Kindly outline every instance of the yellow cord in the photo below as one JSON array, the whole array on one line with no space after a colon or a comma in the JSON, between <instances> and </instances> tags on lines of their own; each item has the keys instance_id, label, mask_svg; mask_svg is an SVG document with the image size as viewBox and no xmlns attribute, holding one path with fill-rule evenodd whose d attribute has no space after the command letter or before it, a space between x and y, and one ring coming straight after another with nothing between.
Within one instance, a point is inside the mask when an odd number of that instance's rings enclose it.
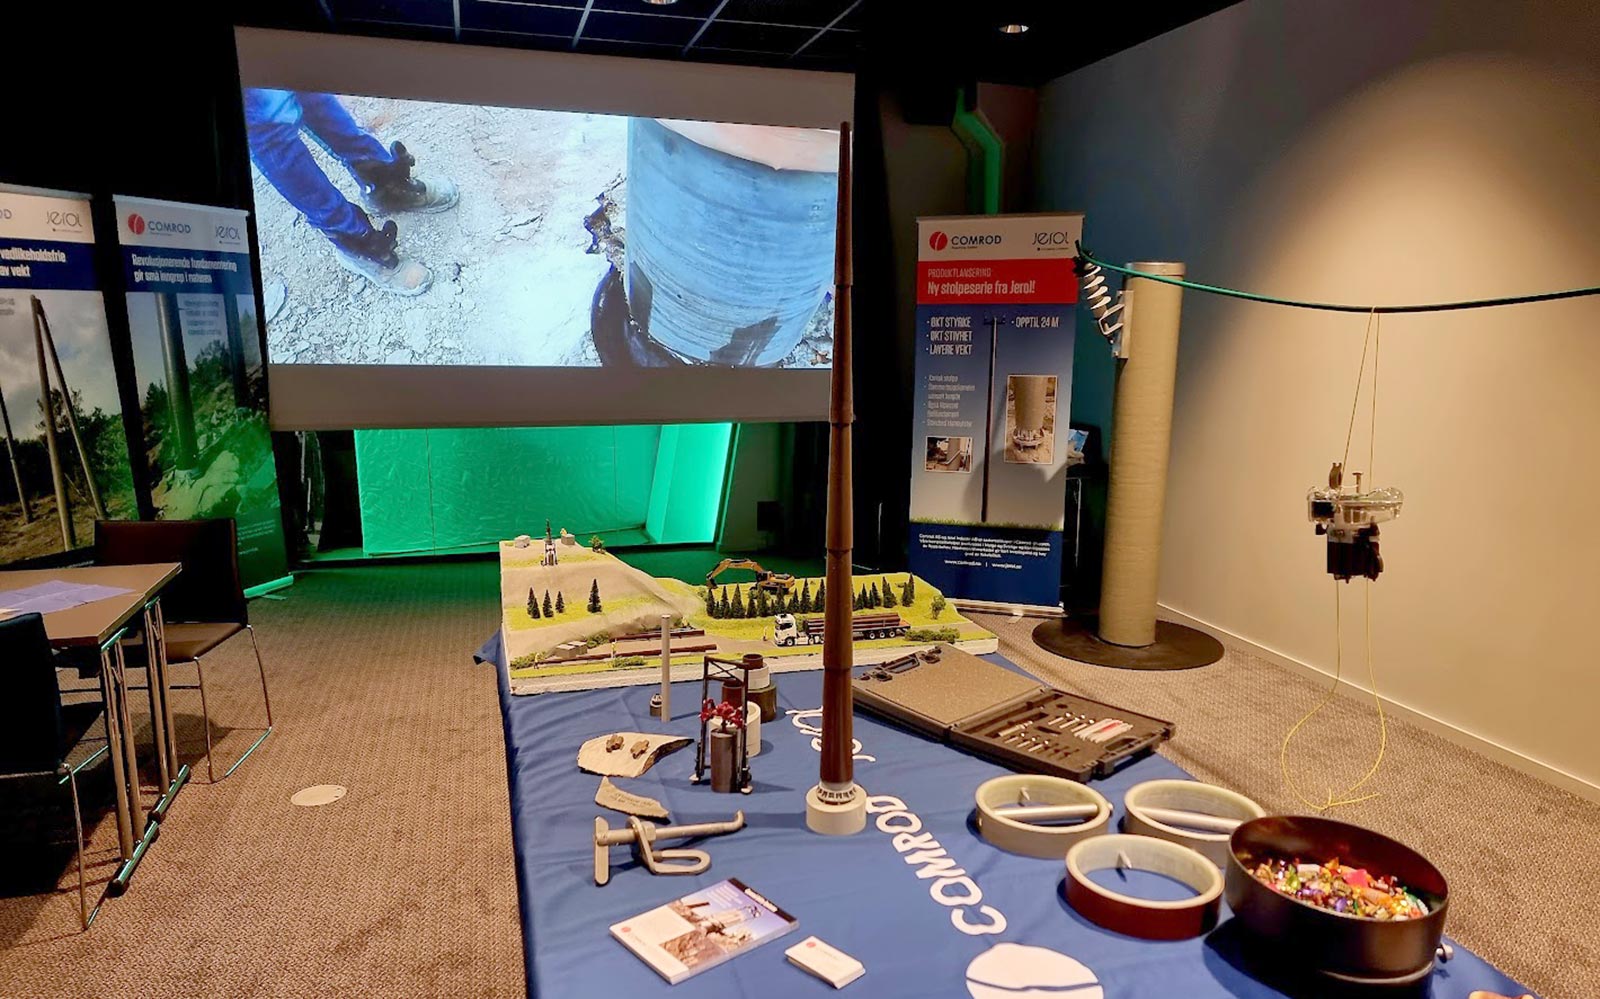
<instances>
[{"instance_id":1,"label":"yellow cord","mask_svg":"<svg viewBox=\"0 0 1600 999\"><path fill-rule=\"evenodd\" d=\"M1335 580L1336 659L1333 683L1320 702L1304 715L1286 734L1280 747L1280 770L1286 786L1304 804L1318 813L1337 807L1355 804L1377 797L1380 792L1372 792L1355 797L1338 798L1330 785L1324 803L1317 803L1298 788L1289 774L1288 757L1290 743L1302 727L1331 703L1342 681L1342 605L1338 579ZM1365 619L1365 655L1367 662L1370 688L1379 721L1379 746L1373 763L1361 778L1343 790L1343 794L1348 795L1365 785L1378 773L1386 754L1387 740L1387 719L1377 682L1372 646L1371 579L1367 579L1364 587ZM1373 359L1372 410L1369 443L1368 477L1375 463L1375 450L1379 353L1381 349L1381 322L1374 313L1369 315L1355 399L1345 449L1345 457L1347 461L1364 372L1368 346L1372 347Z\"/></svg>"}]
</instances>

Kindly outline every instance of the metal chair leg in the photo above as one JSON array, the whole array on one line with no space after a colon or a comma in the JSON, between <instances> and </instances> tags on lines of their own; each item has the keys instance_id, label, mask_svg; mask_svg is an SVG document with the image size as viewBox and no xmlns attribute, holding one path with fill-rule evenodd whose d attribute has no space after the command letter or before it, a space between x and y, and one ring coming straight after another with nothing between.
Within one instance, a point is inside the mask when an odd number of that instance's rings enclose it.
<instances>
[{"instance_id":1,"label":"metal chair leg","mask_svg":"<svg viewBox=\"0 0 1600 999\"><path fill-rule=\"evenodd\" d=\"M85 847L83 821L75 771L67 771L75 822L76 842L77 876L81 927L83 931L87 932L100 910L101 902L97 901L96 905L92 911L87 908L85 878Z\"/></svg>"},{"instance_id":2,"label":"metal chair leg","mask_svg":"<svg viewBox=\"0 0 1600 999\"><path fill-rule=\"evenodd\" d=\"M203 675L203 668L200 656L195 656L194 662L197 670L198 684L202 705L202 716L206 747L206 753L208 773L208 782L216 783L212 755L212 740L210 728L209 715Z\"/></svg>"},{"instance_id":3,"label":"metal chair leg","mask_svg":"<svg viewBox=\"0 0 1600 999\"><path fill-rule=\"evenodd\" d=\"M273 731L272 711L263 662L253 628L246 624L258 666L258 674L262 689L267 722L266 727L247 750L229 765L219 779L214 772L213 751L211 733L204 681L203 667L199 657L194 660L197 669L198 685L201 695L203 723L205 727L207 754L208 782L214 783L227 778L253 754Z\"/></svg>"},{"instance_id":4,"label":"metal chair leg","mask_svg":"<svg viewBox=\"0 0 1600 999\"><path fill-rule=\"evenodd\" d=\"M258 666L258 672L262 689L267 721L267 727L270 731L273 726L271 703L264 671L264 667L255 633L252 626L246 624L246 630L250 637Z\"/></svg>"}]
</instances>

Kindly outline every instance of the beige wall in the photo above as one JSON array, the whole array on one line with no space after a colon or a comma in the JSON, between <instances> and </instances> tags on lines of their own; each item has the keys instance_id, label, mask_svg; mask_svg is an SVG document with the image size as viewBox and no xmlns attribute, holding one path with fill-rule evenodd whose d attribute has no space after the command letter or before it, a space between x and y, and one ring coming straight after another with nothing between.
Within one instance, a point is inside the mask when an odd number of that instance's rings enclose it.
<instances>
[{"instance_id":1,"label":"beige wall","mask_svg":"<svg viewBox=\"0 0 1600 999\"><path fill-rule=\"evenodd\" d=\"M1086 242L1109 260L1183 259L1193 279L1305 299L1395 303L1488 297L1600 284L1600 6L1579 1L1251 0L1049 84L1040 111L1039 208L1087 210ZM1406 492L1404 515L1382 531L1387 571L1371 592L1379 687L1396 702L1591 784L1600 785L1600 364L1600 298L1384 320L1375 480ZM1322 572L1323 546L1305 521L1304 495L1343 449L1365 318L1224 301L1186 293L1160 593L1163 604L1306 664L1332 670L1334 582ZM1106 421L1110 365L1097 338L1081 337L1074 417ZM1345 586L1346 671L1359 662L1362 583ZM1352 447L1352 468L1367 466L1364 422Z\"/></svg>"}]
</instances>

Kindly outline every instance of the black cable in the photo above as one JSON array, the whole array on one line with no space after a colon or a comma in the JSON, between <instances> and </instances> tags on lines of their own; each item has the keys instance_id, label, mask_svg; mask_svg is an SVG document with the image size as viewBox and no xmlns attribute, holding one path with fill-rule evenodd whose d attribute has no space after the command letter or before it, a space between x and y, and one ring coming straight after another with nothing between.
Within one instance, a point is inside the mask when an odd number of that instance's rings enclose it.
<instances>
[{"instance_id":1,"label":"black cable","mask_svg":"<svg viewBox=\"0 0 1600 999\"><path fill-rule=\"evenodd\" d=\"M1081 265L1096 266L1132 277L1139 277L1188 289L1261 303L1314 310L1370 314L1428 313L1516 305L1600 295L1600 286L1596 286L1519 296L1419 305L1353 305L1300 301L1269 296L1148 273L1100 261L1078 243L1078 259Z\"/></svg>"}]
</instances>

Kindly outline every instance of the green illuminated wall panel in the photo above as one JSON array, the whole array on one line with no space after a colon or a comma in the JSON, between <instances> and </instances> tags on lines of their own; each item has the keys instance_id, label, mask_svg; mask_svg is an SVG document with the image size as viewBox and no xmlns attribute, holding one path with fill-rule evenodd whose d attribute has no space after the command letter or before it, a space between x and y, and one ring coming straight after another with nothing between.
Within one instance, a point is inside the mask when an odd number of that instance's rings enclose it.
<instances>
[{"instance_id":1,"label":"green illuminated wall panel","mask_svg":"<svg viewBox=\"0 0 1600 999\"><path fill-rule=\"evenodd\" d=\"M354 433L365 552L371 556L468 548L524 533L539 534L547 517L556 529L564 527L583 538L598 533L657 543L711 542L715 534L732 433L729 423L686 426L475 428L451 430L365 430Z\"/></svg>"}]
</instances>

